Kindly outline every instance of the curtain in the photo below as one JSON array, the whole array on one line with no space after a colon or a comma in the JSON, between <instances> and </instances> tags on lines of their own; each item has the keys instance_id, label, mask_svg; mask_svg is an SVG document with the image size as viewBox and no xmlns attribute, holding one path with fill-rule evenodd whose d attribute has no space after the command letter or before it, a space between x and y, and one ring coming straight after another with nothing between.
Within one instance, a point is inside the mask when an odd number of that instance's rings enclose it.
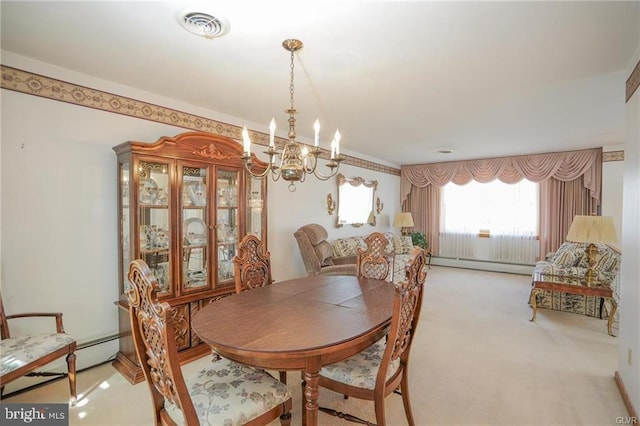
<instances>
[{"instance_id":1,"label":"curtain","mask_svg":"<svg viewBox=\"0 0 640 426\"><path fill-rule=\"evenodd\" d=\"M551 177L564 181L570 181L584 175L583 184L595 200L599 202L601 183L601 164L602 150L597 148L588 150L487 159L454 162L413 165L401 167L401 204L405 201L413 186L422 187L430 185L443 186L449 182L464 184L473 179L479 182L484 183L497 179L507 183L515 183L524 178L534 182L541 182Z\"/></svg>"},{"instance_id":2,"label":"curtain","mask_svg":"<svg viewBox=\"0 0 640 426\"><path fill-rule=\"evenodd\" d=\"M434 254L439 253L440 214L441 192L441 188L431 185L424 187L413 187L411 192L403 204L403 211L407 212L411 212L414 220L414 231L424 232L429 244L429 251Z\"/></svg>"},{"instance_id":3,"label":"curtain","mask_svg":"<svg viewBox=\"0 0 640 426\"><path fill-rule=\"evenodd\" d=\"M540 237L540 252L541 260L549 251L555 251L565 240L567 233L575 215L592 215L597 214L598 204L584 187L583 177L574 180L565 182L552 178L540 183L539 221Z\"/></svg>"},{"instance_id":4,"label":"curtain","mask_svg":"<svg viewBox=\"0 0 640 426\"><path fill-rule=\"evenodd\" d=\"M401 203L403 210L412 212L416 230L424 231L429 239L432 253L436 256L439 252L440 193L439 188L450 182L463 185L473 179L479 182L488 182L497 178L506 183L515 183L525 178L531 181L540 183L539 221L540 239L539 249L541 258L549 251L555 250L564 240L574 216L596 214L600 199L602 168L602 148L587 150L454 162L401 166Z\"/></svg>"}]
</instances>

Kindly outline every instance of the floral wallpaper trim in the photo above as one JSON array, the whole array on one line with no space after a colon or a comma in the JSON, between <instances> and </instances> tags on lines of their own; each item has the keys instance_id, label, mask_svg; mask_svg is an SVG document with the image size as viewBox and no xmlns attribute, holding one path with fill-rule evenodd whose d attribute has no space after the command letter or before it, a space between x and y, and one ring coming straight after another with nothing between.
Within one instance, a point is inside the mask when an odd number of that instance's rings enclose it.
<instances>
[{"instance_id":1,"label":"floral wallpaper trim","mask_svg":"<svg viewBox=\"0 0 640 426\"><path fill-rule=\"evenodd\" d=\"M602 155L602 161L605 162L620 161L624 161L624 152L623 150L619 150L617 151L613 151L603 152Z\"/></svg>"},{"instance_id":2,"label":"floral wallpaper trim","mask_svg":"<svg viewBox=\"0 0 640 426\"><path fill-rule=\"evenodd\" d=\"M240 140L242 128L237 126L181 111L98 90L3 65L0 65L2 77L0 88L90 108L184 128L191 130L208 132ZM347 155L343 155L345 164L393 175L400 176L400 169L395 168L370 161ZM268 146L268 134L254 131L250 131L250 135L253 142L260 145ZM283 138L276 138L276 143L280 146L285 144L287 140ZM330 154L328 150L323 149L322 158L328 159Z\"/></svg>"}]
</instances>

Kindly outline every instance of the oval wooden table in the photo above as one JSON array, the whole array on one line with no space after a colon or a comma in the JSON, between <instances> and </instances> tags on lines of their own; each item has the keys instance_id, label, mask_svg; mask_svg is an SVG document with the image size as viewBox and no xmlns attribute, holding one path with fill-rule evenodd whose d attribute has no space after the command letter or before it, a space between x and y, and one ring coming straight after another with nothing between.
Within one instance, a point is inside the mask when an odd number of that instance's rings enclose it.
<instances>
[{"instance_id":1,"label":"oval wooden table","mask_svg":"<svg viewBox=\"0 0 640 426\"><path fill-rule=\"evenodd\" d=\"M322 366L352 356L379 340L387 333L392 314L394 287L390 282L347 276L314 276L285 281L233 295L211 303L199 311L192 320L192 330L223 357L261 368L277 370L302 370L306 384L303 401L303 425L316 426L318 417L319 371Z\"/></svg>"}]
</instances>

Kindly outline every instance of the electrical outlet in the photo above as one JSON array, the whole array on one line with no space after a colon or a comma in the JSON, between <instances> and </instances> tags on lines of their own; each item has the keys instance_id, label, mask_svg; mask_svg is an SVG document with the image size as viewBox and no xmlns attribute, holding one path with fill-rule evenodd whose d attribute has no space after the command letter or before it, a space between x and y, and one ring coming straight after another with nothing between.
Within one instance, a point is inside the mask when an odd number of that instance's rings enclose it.
<instances>
[{"instance_id":1,"label":"electrical outlet","mask_svg":"<svg viewBox=\"0 0 640 426\"><path fill-rule=\"evenodd\" d=\"M630 348L628 348L628 363L630 367L632 364L632 349Z\"/></svg>"}]
</instances>

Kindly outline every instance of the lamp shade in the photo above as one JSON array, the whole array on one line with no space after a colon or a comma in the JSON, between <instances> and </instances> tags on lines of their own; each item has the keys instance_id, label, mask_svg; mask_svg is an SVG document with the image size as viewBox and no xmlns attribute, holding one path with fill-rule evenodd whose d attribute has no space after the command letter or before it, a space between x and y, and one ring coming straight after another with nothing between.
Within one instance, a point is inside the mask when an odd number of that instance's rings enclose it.
<instances>
[{"instance_id":1,"label":"lamp shade","mask_svg":"<svg viewBox=\"0 0 640 426\"><path fill-rule=\"evenodd\" d=\"M571 225L566 238L567 241L591 243L617 243L617 236L613 218L609 216L594 216L576 215Z\"/></svg>"},{"instance_id":2,"label":"lamp shade","mask_svg":"<svg viewBox=\"0 0 640 426\"><path fill-rule=\"evenodd\" d=\"M397 213L395 217L393 226L396 227L413 227L414 225L413 219L411 213L409 212L400 212L402 213Z\"/></svg>"}]
</instances>

